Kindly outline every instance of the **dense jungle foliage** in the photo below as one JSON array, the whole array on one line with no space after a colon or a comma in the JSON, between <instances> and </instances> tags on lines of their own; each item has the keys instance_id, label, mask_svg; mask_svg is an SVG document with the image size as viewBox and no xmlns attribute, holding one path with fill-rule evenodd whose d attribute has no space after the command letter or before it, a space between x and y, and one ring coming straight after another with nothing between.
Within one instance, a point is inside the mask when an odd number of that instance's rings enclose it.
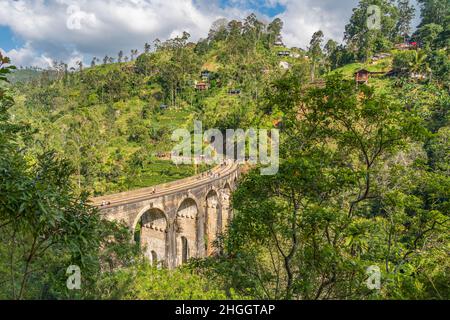
<instances>
[{"instance_id":1,"label":"dense jungle foliage","mask_svg":"<svg viewBox=\"0 0 450 320\"><path fill-rule=\"evenodd\" d=\"M448 0L419 0L421 23L414 32L410 27L414 11L408 1L361 0L345 29L344 44L329 39L320 31L315 32L307 49L284 47L281 42L282 20L276 19L267 25L252 14L242 21L216 20L207 37L193 44L188 33L173 39L145 44L142 54L133 49L129 59L122 50L116 57L93 58L90 67L80 62L75 70L56 60L50 70L15 70L8 58L0 55L0 299L409 299L450 299L449 219L450 205L449 39L450 11ZM257 166L244 175L232 197L235 218L217 243L219 255L193 260L177 270L150 267L125 225L102 220L97 209L88 205L89 196L116 192L181 179L208 167L174 166L167 157L173 145L171 134L175 128L193 128L193 120L202 120L205 129L280 128L280 171L274 176L261 176ZM365 17L369 4L378 4L382 10L382 30L367 30ZM67 266L80 265L82 272L82 290L67 290ZM381 290L370 290L366 284L368 266L378 266L381 271ZM362 68L378 73L365 84L355 84L354 72ZM414 49L400 50L396 44L416 41ZM206 90L198 90L201 83L208 85Z\"/></svg>"}]
</instances>

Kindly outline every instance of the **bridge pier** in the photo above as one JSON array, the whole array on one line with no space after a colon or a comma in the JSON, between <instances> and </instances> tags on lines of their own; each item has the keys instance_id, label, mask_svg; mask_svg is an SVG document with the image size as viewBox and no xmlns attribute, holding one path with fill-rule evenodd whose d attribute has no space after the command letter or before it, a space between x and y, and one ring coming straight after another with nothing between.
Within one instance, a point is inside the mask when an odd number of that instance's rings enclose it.
<instances>
[{"instance_id":1,"label":"bridge pier","mask_svg":"<svg viewBox=\"0 0 450 320\"><path fill-rule=\"evenodd\" d=\"M140 244L146 248L146 255L150 262L170 268L174 268L184 263L190 258L201 258L214 253L213 243L219 234L224 233L232 217L232 210L229 199L232 191L235 187L239 172L238 166L233 164L225 166L220 166L212 170L213 174L207 176L202 175L151 188L147 188L96 198L92 200L99 208L105 219L123 222L130 228L131 232L140 234Z\"/></svg>"}]
</instances>

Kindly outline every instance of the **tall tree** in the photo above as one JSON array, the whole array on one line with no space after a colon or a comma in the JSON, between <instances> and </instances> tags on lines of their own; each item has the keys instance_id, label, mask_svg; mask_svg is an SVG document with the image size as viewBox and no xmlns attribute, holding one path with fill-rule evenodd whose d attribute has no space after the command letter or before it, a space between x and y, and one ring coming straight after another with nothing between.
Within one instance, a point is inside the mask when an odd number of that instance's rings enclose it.
<instances>
[{"instance_id":1,"label":"tall tree","mask_svg":"<svg viewBox=\"0 0 450 320\"><path fill-rule=\"evenodd\" d=\"M15 103L7 92L4 96L2 76L11 70L2 65L5 61L0 53L0 169L0 236L0 299L56 299L89 297L89 292L96 287L95 282L101 271L105 271L106 260L113 258L117 262L111 266L115 268L127 260L128 264L134 254L130 255L132 247L127 243L127 232L117 224L103 221L98 211L87 203L88 194L77 192L74 188L71 175L73 171L71 165L54 151L48 150L45 141L34 141L34 133L28 125L13 122L8 111ZM76 265L83 270L83 291L71 291L65 286L67 278L66 271L70 265ZM36 153L30 149L35 142L41 144L45 150ZM123 238L115 237L120 233ZM115 243L112 247L110 241Z\"/></svg>"},{"instance_id":2,"label":"tall tree","mask_svg":"<svg viewBox=\"0 0 450 320\"><path fill-rule=\"evenodd\" d=\"M324 36L323 32L320 30L316 32L315 32L312 37L310 41L310 44L308 49L308 53L310 57L312 62L311 65L311 75L310 77L312 82L314 81L317 67L321 60L323 55L322 49L322 45Z\"/></svg>"},{"instance_id":3,"label":"tall tree","mask_svg":"<svg viewBox=\"0 0 450 320\"><path fill-rule=\"evenodd\" d=\"M384 0L360 0L358 7L355 8L348 24L346 25L344 39L346 41L348 49L354 52L358 60L365 61L371 57L374 52L390 49L398 35L396 29L398 14L398 10L392 1ZM379 11L373 11L369 12L369 7L374 5L378 7ZM374 20L374 24L369 24L370 19Z\"/></svg>"},{"instance_id":4,"label":"tall tree","mask_svg":"<svg viewBox=\"0 0 450 320\"><path fill-rule=\"evenodd\" d=\"M146 42L144 45L144 53L149 53L151 48L151 45L150 44Z\"/></svg>"},{"instance_id":5,"label":"tall tree","mask_svg":"<svg viewBox=\"0 0 450 320\"><path fill-rule=\"evenodd\" d=\"M420 6L421 10L421 17L422 19L420 23L419 27L432 23L437 24L442 26L445 24L450 11L450 2L447 0L417 0Z\"/></svg>"},{"instance_id":6,"label":"tall tree","mask_svg":"<svg viewBox=\"0 0 450 320\"><path fill-rule=\"evenodd\" d=\"M329 39L325 45L324 47L324 51L326 58L326 63L328 71L337 67L337 65L333 59L333 58L336 54L337 48L338 50L338 46L337 42L331 39Z\"/></svg>"},{"instance_id":7,"label":"tall tree","mask_svg":"<svg viewBox=\"0 0 450 320\"><path fill-rule=\"evenodd\" d=\"M283 22L280 18L276 18L270 23L269 24L267 28L268 34L269 47L270 46L272 46L276 40L280 37L282 29L283 29Z\"/></svg>"},{"instance_id":8,"label":"tall tree","mask_svg":"<svg viewBox=\"0 0 450 320\"><path fill-rule=\"evenodd\" d=\"M450 291L444 287L447 266L439 266L443 260L441 255L445 247L442 233L448 225L448 215L445 211L448 204L448 192L436 187L435 178L448 187L450 180L441 175L431 178L415 161L422 157L406 143L411 139L421 138L425 131L418 119L390 95L376 94L373 89L365 86L355 87L353 81L343 79L341 75L334 75L327 78L325 87L302 91L292 78L281 79L274 84L277 93L269 99L271 104L281 106L285 114L285 127L281 136L280 169L277 175L261 176L257 168L243 178L232 199L233 206L240 213L235 216L224 244L224 257L214 266L217 274L225 275L225 283L239 292L251 289L251 294L261 299L349 299L361 297L447 297ZM379 265L386 288L374 294L366 286L366 268L374 265ZM433 189L424 199L418 190ZM437 200L432 204L423 201L429 196ZM397 181L408 171L407 180ZM421 267L422 263L432 267L427 271ZM409 161L398 162L405 156ZM428 272L434 270L427 281Z\"/></svg>"},{"instance_id":9,"label":"tall tree","mask_svg":"<svg viewBox=\"0 0 450 320\"><path fill-rule=\"evenodd\" d=\"M132 49L130 50L131 56L131 61L132 61L136 58L138 54L138 50L136 49Z\"/></svg>"},{"instance_id":10,"label":"tall tree","mask_svg":"<svg viewBox=\"0 0 450 320\"><path fill-rule=\"evenodd\" d=\"M398 19L396 28L399 35L404 37L410 35L411 27L411 22L415 15L415 10L414 6L410 4L409 0L399 0L398 3Z\"/></svg>"},{"instance_id":11,"label":"tall tree","mask_svg":"<svg viewBox=\"0 0 450 320\"><path fill-rule=\"evenodd\" d=\"M83 63L80 59L80 61L77 61L76 64L79 68L79 71L82 72L83 70Z\"/></svg>"},{"instance_id":12,"label":"tall tree","mask_svg":"<svg viewBox=\"0 0 450 320\"><path fill-rule=\"evenodd\" d=\"M252 13L246 18L245 18L243 26L243 34L244 38L246 38L248 42L252 44L251 48L254 49L251 51L255 52L257 43L261 38L262 32L264 28L264 24L260 21L259 21L254 13Z\"/></svg>"},{"instance_id":13,"label":"tall tree","mask_svg":"<svg viewBox=\"0 0 450 320\"><path fill-rule=\"evenodd\" d=\"M217 19L219 20L214 21L209 31L208 36L208 40L211 41L220 41L226 39L227 35L227 28L228 20L224 18Z\"/></svg>"},{"instance_id":14,"label":"tall tree","mask_svg":"<svg viewBox=\"0 0 450 320\"><path fill-rule=\"evenodd\" d=\"M436 41L439 37L440 33L444 30L442 26L438 24L433 23L429 23L422 26L417 29L416 33L423 48L428 51L435 49L436 49Z\"/></svg>"}]
</instances>

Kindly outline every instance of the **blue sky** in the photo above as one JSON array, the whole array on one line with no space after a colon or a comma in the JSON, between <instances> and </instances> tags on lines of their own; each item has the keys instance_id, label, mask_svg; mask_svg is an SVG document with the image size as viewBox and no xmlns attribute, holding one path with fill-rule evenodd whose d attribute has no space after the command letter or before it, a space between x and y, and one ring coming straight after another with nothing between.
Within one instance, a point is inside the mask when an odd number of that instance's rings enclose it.
<instances>
[{"instance_id":1,"label":"blue sky","mask_svg":"<svg viewBox=\"0 0 450 320\"><path fill-rule=\"evenodd\" d=\"M218 5L222 8L226 8L228 7L239 6L244 7L248 9L257 11L262 14L266 15L270 17L273 17L285 11L286 7L282 4L280 2L276 2L272 4L266 0L260 0L240 1L220 0Z\"/></svg>"},{"instance_id":2,"label":"blue sky","mask_svg":"<svg viewBox=\"0 0 450 320\"><path fill-rule=\"evenodd\" d=\"M53 59L66 61L70 66L81 60L88 64L93 56L101 58L105 55L116 56L118 51L122 50L126 53L133 49L141 49L146 41L150 43L157 38L163 40L180 34L184 31L188 31L193 41L206 36L212 23L218 19L242 19L254 12L267 23L275 17L282 18L284 25L282 35L287 46L306 47L313 33L319 29L323 31L326 38L332 38L338 41L342 40L344 28L358 0L169 0L0 0L0 50L5 51L16 65L35 65L47 68Z\"/></svg>"},{"instance_id":3,"label":"blue sky","mask_svg":"<svg viewBox=\"0 0 450 320\"><path fill-rule=\"evenodd\" d=\"M23 45L23 41L21 39L14 35L14 34L9 27L5 26L0 26L0 46L4 51L8 51L14 48L18 48L22 46Z\"/></svg>"}]
</instances>

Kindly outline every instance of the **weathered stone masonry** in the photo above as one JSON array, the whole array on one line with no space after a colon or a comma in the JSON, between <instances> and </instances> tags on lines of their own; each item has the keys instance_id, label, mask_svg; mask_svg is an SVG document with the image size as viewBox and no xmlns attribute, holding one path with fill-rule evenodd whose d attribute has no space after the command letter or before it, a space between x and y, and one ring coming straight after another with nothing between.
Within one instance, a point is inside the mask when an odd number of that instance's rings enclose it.
<instances>
[{"instance_id":1,"label":"weathered stone masonry","mask_svg":"<svg viewBox=\"0 0 450 320\"><path fill-rule=\"evenodd\" d=\"M209 175L205 174L177 181L169 184L122 193L93 199L93 203L97 205L106 219L125 222L133 233L140 227L140 244L145 249L145 253L151 263L172 268L177 267L192 257L204 257L215 253L213 244L219 234L225 230L233 216L229 201L230 195L236 186L239 170L237 166L233 165L223 165L213 169Z\"/></svg>"}]
</instances>

